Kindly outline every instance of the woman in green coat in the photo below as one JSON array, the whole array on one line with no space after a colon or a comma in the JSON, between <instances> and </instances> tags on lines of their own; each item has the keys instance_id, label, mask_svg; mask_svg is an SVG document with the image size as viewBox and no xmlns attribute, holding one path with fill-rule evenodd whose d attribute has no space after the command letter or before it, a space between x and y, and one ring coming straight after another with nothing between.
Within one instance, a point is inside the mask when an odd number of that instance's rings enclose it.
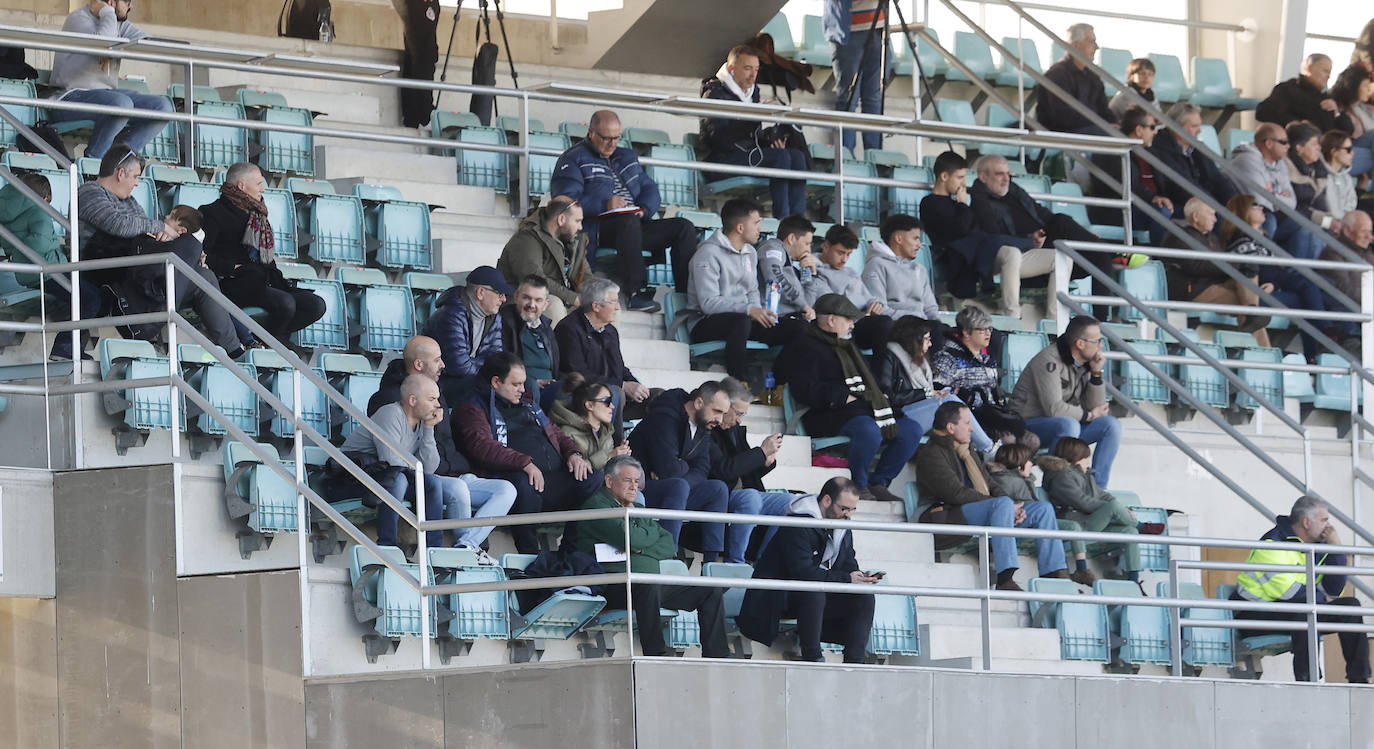
<instances>
[{"instance_id":1,"label":"woman in green coat","mask_svg":"<svg viewBox=\"0 0 1374 749\"><path fill-rule=\"evenodd\" d=\"M624 442L617 446L613 437L613 395L608 387L601 383L585 381L574 372L563 379L563 391L573 393L569 401L555 401L551 411L551 419L575 442L594 470L602 470L607 460L614 455L629 454L630 450L628 444Z\"/></svg>"},{"instance_id":2,"label":"woman in green coat","mask_svg":"<svg viewBox=\"0 0 1374 749\"><path fill-rule=\"evenodd\" d=\"M989 492L995 495L1004 495L1019 503L1040 500L1036 493L1035 479L1031 472L1034 449L1029 444L1017 443L1001 446L994 459L987 464L990 481ZM1075 560L1075 570L1069 578L1082 585L1091 586L1097 577L1087 567L1085 543L1066 541L1066 556L1072 555ZM1082 531L1082 526L1075 520L1063 517L1061 512L1057 522L1059 530L1072 531Z\"/></svg>"},{"instance_id":3,"label":"woman in green coat","mask_svg":"<svg viewBox=\"0 0 1374 749\"><path fill-rule=\"evenodd\" d=\"M1060 518L1062 527L1065 520L1076 522L1084 531L1132 534L1139 533L1137 520L1125 504L1097 485L1092 471L1091 450L1088 443L1076 438L1060 438L1051 455L1042 457L1038 463L1044 473L1044 487ZM1123 565L1129 579L1138 582L1141 567L1139 543L1124 544ZM1072 546L1076 555L1084 555L1087 550L1085 542L1074 542Z\"/></svg>"}]
</instances>

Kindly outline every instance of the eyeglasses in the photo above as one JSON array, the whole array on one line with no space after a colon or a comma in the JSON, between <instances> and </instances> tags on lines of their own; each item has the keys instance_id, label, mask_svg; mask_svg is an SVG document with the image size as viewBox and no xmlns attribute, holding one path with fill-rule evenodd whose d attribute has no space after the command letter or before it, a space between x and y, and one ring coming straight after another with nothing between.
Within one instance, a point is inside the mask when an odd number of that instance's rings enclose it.
<instances>
[{"instance_id":1,"label":"eyeglasses","mask_svg":"<svg viewBox=\"0 0 1374 749\"><path fill-rule=\"evenodd\" d=\"M1100 345L1105 342L1105 337L1100 337L1094 338L1080 337L1080 341L1081 340L1088 342L1096 343Z\"/></svg>"},{"instance_id":2,"label":"eyeglasses","mask_svg":"<svg viewBox=\"0 0 1374 749\"><path fill-rule=\"evenodd\" d=\"M142 164L143 160L136 150L130 148L126 154L119 161L116 165L115 170L119 170L131 157L135 159L136 163Z\"/></svg>"},{"instance_id":3,"label":"eyeglasses","mask_svg":"<svg viewBox=\"0 0 1374 749\"><path fill-rule=\"evenodd\" d=\"M606 396L592 399L592 402L597 403L610 406L613 402L613 397L609 395Z\"/></svg>"},{"instance_id":4,"label":"eyeglasses","mask_svg":"<svg viewBox=\"0 0 1374 749\"><path fill-rule=\"evenodd\" d=\"M1289 145L1289 140L1285 139L1270 138L1266 138L1266 140L1283 145Z\"/></svg>"},{"instance_id":5,"label":"eyeglasses","mask_svg":"<svg viewBox=\"0 0 1374 749\"><path fill-rule=\"evenodd\" d=\"M990 326L982 326L978 327L971 328L971 332L980 333L990 333L992 329Z\"/></svg>"},{"instance_id":6,"label":"eyeglasses","mask_svg":"<svg viewBox=\"0 0 1374 749\"><path fill-rule=\"evenodd\" d=\"M848 506L841 504L837 503L833 506L835 506L836 511L845 514L850 514L857 509L857 505L852 506Z\"/></svg>"}]
</instances>

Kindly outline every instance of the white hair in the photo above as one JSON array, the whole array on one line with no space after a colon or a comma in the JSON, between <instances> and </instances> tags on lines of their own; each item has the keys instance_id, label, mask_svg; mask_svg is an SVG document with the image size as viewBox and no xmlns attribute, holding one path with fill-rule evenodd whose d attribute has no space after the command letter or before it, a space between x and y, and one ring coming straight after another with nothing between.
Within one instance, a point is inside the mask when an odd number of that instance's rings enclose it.
<instances>
[{"instance_id":1,"label":"white hair","mask_svg":"<svg viewBox=\"0 0 1374 749\"><path fill-rule=\"evenodd\" d=\"M1093 32L1094 28L1091 24L1085 23L1076 23L1067 28L1068 43L1073 44L1083 41L1089 33Z\"/></svg>"},{"instance_id":2,"label":"white hair","mask_svg":"<svg viewBox=\"0 0 1374 749\"><path fill-rule=\"evenodd\" d=\"M1184 207L1184 215L1186 220L1191 220L1194 215L1199 211L1203 209L1210 208L1206 201L1198 197L1192 197L1186 203Z\"/></svg>"}]
</instances>

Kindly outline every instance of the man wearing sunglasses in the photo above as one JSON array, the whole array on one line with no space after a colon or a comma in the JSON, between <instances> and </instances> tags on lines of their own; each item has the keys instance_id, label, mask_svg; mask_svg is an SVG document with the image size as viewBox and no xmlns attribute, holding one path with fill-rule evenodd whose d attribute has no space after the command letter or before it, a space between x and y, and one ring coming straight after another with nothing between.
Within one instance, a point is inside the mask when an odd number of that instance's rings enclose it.
<instances>
[{"instance_id":1,"label":"man wearing sunglasses","mask_svg":"<svg viewBox=\"0 0 1374 749\"><path fill-rule=\"evenodd\" d=\"M1288 166L1289 139L1284 128L1271 122L1263 122L1256 129L1254 142L1239 145L1233 152L1232 163L1245 176L1247 184L1241 184L1241 191L1254 197L1256 202L1266 211L1265 233L1297 257L1314 258L1320 253L1324 243L1299 226L1290 218L1276 212L1276 203L1292 209L1298 205Z\"/></svg>"}]
</instances>

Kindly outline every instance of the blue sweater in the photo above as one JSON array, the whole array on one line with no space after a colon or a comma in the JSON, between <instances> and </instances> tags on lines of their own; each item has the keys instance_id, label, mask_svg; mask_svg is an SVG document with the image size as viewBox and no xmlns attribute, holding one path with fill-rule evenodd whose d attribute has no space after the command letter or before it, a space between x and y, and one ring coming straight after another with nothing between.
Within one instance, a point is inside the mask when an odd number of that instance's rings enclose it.
<instances>
[{"instance_id":1,"label":"blue sweater","mask_svg":"<svg viewBox=\"0 0 1374 749\"><path fill-rule=\"evenodd\" d=\"M555 196L566 196L580 201L584 212L584 230L589 238L588 248L598 248L599 219L594 218L605 211L607 203L614 191L613 173L618 175L633 197L633 203L644 210L644 218L651 218L658 212L661 202L658 187L645 173L634 151L630 148L618 147L609 158L602 157L594 148L590 141L586 140L564 152L556 163L551 180L550 193Z\"/></svg>"}]
</instances>

